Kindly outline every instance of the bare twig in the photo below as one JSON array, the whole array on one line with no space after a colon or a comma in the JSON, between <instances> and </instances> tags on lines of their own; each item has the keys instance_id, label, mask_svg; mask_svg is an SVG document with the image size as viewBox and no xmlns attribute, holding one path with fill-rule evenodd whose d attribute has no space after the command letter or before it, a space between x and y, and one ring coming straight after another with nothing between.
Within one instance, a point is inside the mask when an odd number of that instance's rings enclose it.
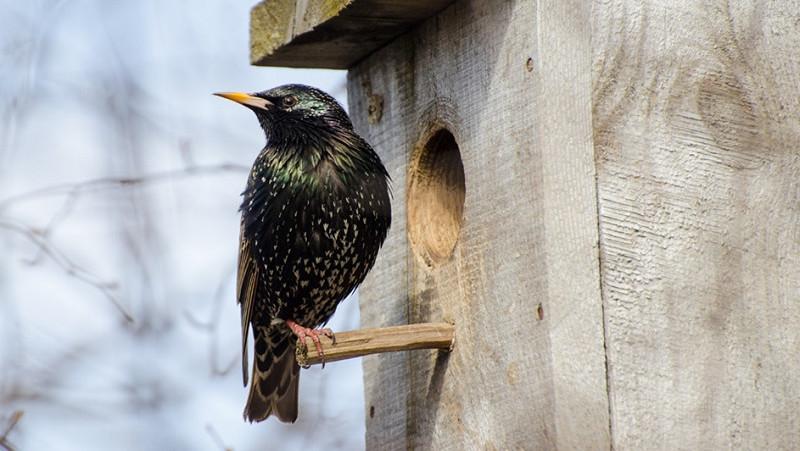
<instances>
[{"instance_id":1,"label":"bare twig","mask_svg":"<svg viewBox=\"0 0 800 451\"><path fill-rule=\"evenodd\" d=\"M211 424L207 424L205 429L217 447L223 451L233 451L233 448L225 445L221 437L216 430Z\"/></svg>"},{"instance_id":2,"label":"bare twig","mask_svg":"<svg viewBox=\"0 0 800 451\"><path fill-rule=\"evenodd\" d=\"M43 239L49 240L52 232L60 222L67 218L67 217L72 211L79 197L77 192L73 191L66 196L60 208L54 213L45 227L40 230ZM42 261L45 256L45 254L40 247L38 254L27 262L29 265L35 265Z\"/></svg>"},{"instance_id":3,"label":"bare twig","mask_svg":"<svg viewBox=\"0 0 800 451\"><path fill-rule=\"evenodd\" d=\"M16 449L10 442L8 438L9 435L19 422L23 415L23 411L18 410L12 413L2 434L0 434L0 448L6 451L13 451Z\"/></svg>"},{"instance_id":4,"label":"bare twig","mask_svg":"<svg viewBox=\"0 0 800 451\"><path fill-rule=\"evenodd\" d=\"M0 212L17 203L47 197L62 195L66 196L61 206L50 219L44 228L35 228L10 219L0 218L0 228L21 234L38 247L38 254L31 259L25 261L29 264L36 264L45 257L49 257L69 275L98 289L121 313L127 321L133 322L133 317L122 305L113 292L118 285L114 282L106 282L75 263L54 245L50 239L51 231L68 216L80 196L88 192L117 188L123 188L202 175L214 174L222 172L244 172L248 170L246 166L229 163L201 166L191 165L181 169L151 173L135 177L107 177L71 184L60 184L31 191L7 198L0 202Z\"/></svg>"},{"instance_id":5,"label":"bare twig","mask_svg":"<svg viewBox=\"0 0 800 451\"><path fill-rule=\"evenodd\" d=\"M97 277L71 260L62 252L52 244L46 235L39 230L29 226L8 219L0 218L0 229L6 229L20 234L26 238L35 245L42 253L48 257L60 267L69 275L83 282L96 288L103 293L106 297L119 311L127 321L133 322L133 317L121 304L114 295L113 292L117 285L115 282L108 282L101 280Z\"/></svg>"},{"instance_id":6,"label":"bare twig","mask_svg":"<svg viewBox=\"0 0 800 451\"><path fill-rule=\"evenodd\" d=\"M454 326L446 323L424 323L408 325L350 331L336 334L336 344L329 337L319 336L325 356L324 361L329 362L347 359L377 353L423 349L438 349L451 350L454 343ZM306 338L306 350L301 347L297 348L297 361L302 366L324 363L310 338Z\"/></svg>"},{"instance_id":7,"label":"bare twig","mask_svg":"<svg viewBox=\"0 0 800 451\"><path fill-rule=\"evenodd\" d=\"M13 204L34 199L59 195L77 195L77 193L123 187L135 186L153 182L161 182L201 175L214 174L224 172L245 172L249 170L247 166L231 163L223 163L214 165L207 165L189 166L179 169L157 172L134 177L104 177L82 182L60 184L42 188L6 198L0 202L0 212Z\"/></svg>"},{"instance_id":8,"label":"bare twig","mask_svg":"<svg viewBox=\"0 0 800 451\"><path fill-rule=\"evenodd\" d=\"M234 368L239 356L235 355L227 365L221 367L219 363L217 340L223 301L228 298L228 281L232 278L236 268L236 264L229 264L225 275L220 279L215 292L211 311L209 313L209 319L205 322L199 319L189 310L185 310L184 314L189 324L210 335L209 352L209 358L212 374L220 376L224 376Z\"/></svg>"}]
</instances>

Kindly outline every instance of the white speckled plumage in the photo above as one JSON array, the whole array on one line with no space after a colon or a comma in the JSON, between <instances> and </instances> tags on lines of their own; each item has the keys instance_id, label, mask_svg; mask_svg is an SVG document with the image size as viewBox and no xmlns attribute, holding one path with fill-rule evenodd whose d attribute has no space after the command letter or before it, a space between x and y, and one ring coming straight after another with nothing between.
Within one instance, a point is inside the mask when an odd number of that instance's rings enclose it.
<instances>
[{"instance_id":1,"label":"white speckled plumage","mask_svg":"<svg viewBox=\"0 0 800 451\"><path fill-rule=\"evenodd\" d=\"M297 397L299 370L294 357L295 340L285 322L291 320L305 327L314 328L327 322L340 302L361 283L373 265L391 223L391 214L388 175L376 153L352 128L350 120L335 100L321 91L303 85L288 85L252 95L273 106L267 109L252 107L267 135L267 144L256 158L243 196L237 296L242 312L243 356L243 377L247 385L247 333L252 328L255 345L255 359L245 418L251 421L261 421L273 414L283 421L294 421L297 416Z\"/></svg>"}]
</instances>

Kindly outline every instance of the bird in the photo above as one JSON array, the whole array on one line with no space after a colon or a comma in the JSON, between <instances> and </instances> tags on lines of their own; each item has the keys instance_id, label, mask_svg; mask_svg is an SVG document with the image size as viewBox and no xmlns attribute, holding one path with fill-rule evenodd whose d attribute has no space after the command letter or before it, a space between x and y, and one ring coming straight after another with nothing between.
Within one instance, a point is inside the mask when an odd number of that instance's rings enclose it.
<instances>
[{"instance_id":1,"label":"bird","mask_svg":"<svg viewBox=\"0 0 800 451\"><path fill-rule=\"evenodd\" d=\"M214 94L243 105L253 111L266 137L266 143L254 161L242 195L236 295L241 314L242 352L242 370L244 386L248 385L248 340L252 329L254 353L249 392L243 415L250 423L262 421L273 415L281 421L293 423L298 417L299 367L295 358L296 346L305 346L307 336L323 356L319 335L335 337L330 329L319 329L330 319L340 302L360 285L374 264L391 225L391 179L379 156L362 136L358 134L344 109L333 97L321 90L307 85L290 84L255 93L223 92Z\"/></svg>"}]
</instances>

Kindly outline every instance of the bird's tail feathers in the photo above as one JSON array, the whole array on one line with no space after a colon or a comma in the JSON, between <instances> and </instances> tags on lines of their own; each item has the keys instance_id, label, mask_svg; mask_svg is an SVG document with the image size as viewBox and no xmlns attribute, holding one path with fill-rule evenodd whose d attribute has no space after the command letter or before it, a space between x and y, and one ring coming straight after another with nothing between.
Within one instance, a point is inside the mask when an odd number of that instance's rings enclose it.
<instances>
[{"instance_id":1,"label":"bird's tail feathers","mask_svg":"<svg viewBox=\"0 0 800 451\"><path fill-rule=\"evenodd\" d=\"M298 411L298 399L299 367L296 362L295 351L295 343L291 335L282 330L274 329L254 328L255 344L255 352L250 390L244 413L245 419L251 422L263 421L271 415L275 415L280 420L284 422L293 422L297 419Z\"/></svg>"}]
</instances>

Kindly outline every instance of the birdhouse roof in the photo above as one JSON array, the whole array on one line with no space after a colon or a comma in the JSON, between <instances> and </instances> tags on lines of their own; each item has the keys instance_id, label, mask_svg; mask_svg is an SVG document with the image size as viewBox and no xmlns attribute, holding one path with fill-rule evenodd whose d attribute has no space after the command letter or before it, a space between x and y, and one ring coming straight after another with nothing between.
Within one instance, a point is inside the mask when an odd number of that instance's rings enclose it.
<instances>
[{"instance_id":1,"label":"birdhouse roof","mask_svg":"<svg viewBox=\"0 0 800 451\"><path fill-rule=\"evenodd\" d=\"M347 69L359 61L405 32L421 21L435 14L455 1L453 0L264 0L253 7L251 14L250 31L251 61L252 65L315 68Z\"/></svg>"}]
</instances>

